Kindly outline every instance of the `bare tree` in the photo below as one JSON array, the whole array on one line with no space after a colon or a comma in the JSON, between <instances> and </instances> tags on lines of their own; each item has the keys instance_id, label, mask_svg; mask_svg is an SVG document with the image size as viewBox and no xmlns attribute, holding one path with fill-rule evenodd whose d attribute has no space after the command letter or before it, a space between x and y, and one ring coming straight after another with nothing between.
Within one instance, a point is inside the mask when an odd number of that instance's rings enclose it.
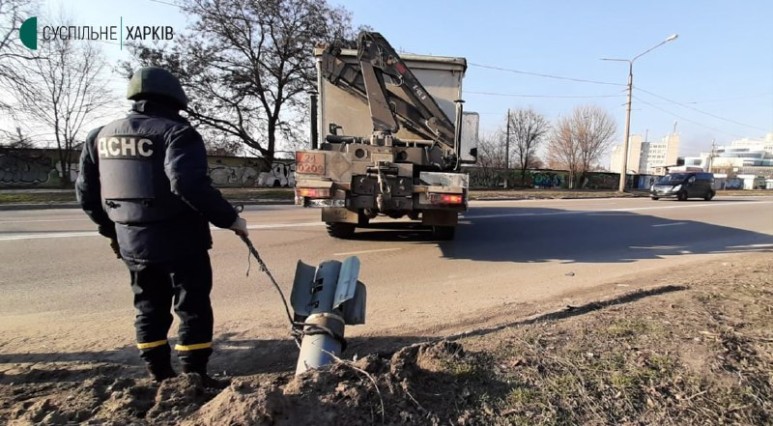
<instances>
[{"instance_id":1,"label":"bare tree","mask_svg":"<svg viewBox=\"0 0 773 426\"><path fill-rule=\"evenodd\" d=\"M217 130L210 127L200 127L199 130L202 136L208 155L227 156L236 156L242 151L243 145L237 137Z\"/></svg>"},{"instance_id":2,"label":"bare tree","mask_svg":"<svg viewBox=\"0 0 773 426\"><path fill-rule=\"evenodd\" d=\"M140 65L158 65L166 67L179 76L192 101L188 110L192 120L239 138L246 146L256 150L269 162L273 160L278 140L294 140L302 137L308 104L307 92L314 87L316 70L312 52L316 44L350 36L350 15L343 9L329 6L325 0L192 0L181 7L195 21L188 36L180 37L173 49L162 49L136 45L133 52Z\"/></svg>"},{"instance_id":3,"label":"bare tree","mask_svg":"<svg viewBox=\"0 0 773 426\"><path fill-rule=\"evenodd\" d=\"M497 183L497 179L501 173L505 168L505 146L503 137L497 132L488 134L480 134L478 141L478 153L476 165L479 167L482 182L482 186L494 187Z\"/></svg>"},{"instance_id":4,"label":"bare tree","mask_svg":"<svg viewBox=\"0 0 773 426\"><path fill-rule=\"evenodd\" d=\"M32 12L34 3L27 0L0 0L0 86L7 95L13 87L25 84L25 75L21 70L24 62L33 60L36 56L29 50L21 46L18 37L19 28L25 17ZM12 99L6 96L0 96L0 110L10 110Z\"/></svg>"},{"instance_id":5,"label":"bare tree","mask_svg":"<svg viewBox=\"0 0 773 426\"><path fill-rule=\"evenodd\" d=\"M570 116L559 119L548 142L548 159L551 167L568 169L569 173L569 188L574 188L578 182L582 182L583 173L591 170L592 166L609 147L615 132L616 125L614 120L606 111L599 107L590 105L575 107Z\"/></svg>"},{"instance_id":6,"label":"bare tree","mask_svg":"<svg viewBox=\"0 0 773 426\"><path fill-rule=\"evenodd\" d=\"M478 146L478 152L477 163L480 167L489 169L504 168L505 166L505 147L504 140L501 135L494 133L495 134L482 135L479 137Z\"/></svg>"},{"instance_id":7,"label":"bare tree","mask_svg":"<svg viewBox=\"0 0 773 426\"><path fill-rule=\"evenodd\" d=\"M539 161L536 157L536 150L546 137L550 129L550 125L545 117L530 108L524 109L517 109L509 115L510 127L510 145L512 154L515 160L514 164L520 169L521 180L522 184L526 182L526 171L535 166L535 160Z\"/></svg>"},{"instance_id":8,"label":"bare tree","mask_svg":"<svg viewBox=\"0 0 773 426\"><path fill-rule=\"evenodd\" d=\"M21 126L16 126L14 132L0 130L0 148L5 149L26 149L33 148L33 143L29 136L23 133Z\"/></svg>"},{"instance_id":9,"label":"bare tree","mask_svg":"<svg viewBox=\"0 0 773 426\"><path fill-rule=\"evenodd\" d=\"M57 38L43 43L40 49L40 56L27 64L22 71L25 73L25 84L13 86L13 95L18 101L18 106L14 112L15 117L21 116L39 126L46 127L54 137L61 172L63 185L69 185L69 180L71 165L75 160L73 150L86 125L91 120L99 118L101 112L112 100L104 79L101 78L105 65L100 52L92 43L81 43Z\"/></svg>"}]
</instances>

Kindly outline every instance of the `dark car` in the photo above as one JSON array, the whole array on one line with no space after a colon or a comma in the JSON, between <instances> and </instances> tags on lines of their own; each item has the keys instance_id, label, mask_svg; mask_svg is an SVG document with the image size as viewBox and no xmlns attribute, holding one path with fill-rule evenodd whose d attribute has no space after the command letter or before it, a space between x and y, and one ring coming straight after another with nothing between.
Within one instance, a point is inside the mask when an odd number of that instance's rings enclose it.
<instances>
[{"instance_id":1,"label":"dark car","mask_svg":"<svg viewBox=\"0 0 773 426\"><path fill-rule=\"evenodd\" d=\"M653 200L658 200L659 198L674 197L681 201L687 200L689 198L702 198L707 201L712 199L716 193L713 187L714 181L714 175L711 173L697 172L674 172L664 176L653 185L650 190L650 195Z\"/></svg>"}]
</instances>

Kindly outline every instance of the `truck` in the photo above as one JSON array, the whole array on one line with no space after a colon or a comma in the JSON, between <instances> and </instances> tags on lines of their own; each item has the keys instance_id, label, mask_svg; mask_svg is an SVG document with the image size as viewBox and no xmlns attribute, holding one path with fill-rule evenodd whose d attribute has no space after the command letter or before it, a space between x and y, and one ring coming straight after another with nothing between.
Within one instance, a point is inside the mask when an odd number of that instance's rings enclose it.
<instances>
[{"instance_id":1,"label":"truck","mask_svg":"<svg viewBox=\"0 0 773 426\"><path fill-rule=\"evenodd\" d=\"M476 162L479 114L463 112L462 82L467 66L465 58L405 54L400 56L380 33L366 31L359 34L356 49L346 49L337 43L315 48L318 77L316 93L312 95L311 116L311 148L295 152L295 203L299 206L321 208L321 218L330 236L344 239L353 237L356 228L369 226L371 219L381 216L397 219L407 217L431 228L434 239L453 240L460 213L468 208L469 179L461 165Z\"/></svg>"}]
</instances>

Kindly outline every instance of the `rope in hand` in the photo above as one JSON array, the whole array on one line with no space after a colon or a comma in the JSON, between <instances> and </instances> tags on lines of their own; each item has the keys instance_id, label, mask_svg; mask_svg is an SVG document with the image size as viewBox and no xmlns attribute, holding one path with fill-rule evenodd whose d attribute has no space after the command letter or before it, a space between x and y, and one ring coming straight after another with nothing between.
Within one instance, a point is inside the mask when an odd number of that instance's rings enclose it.
<instances>
[{"instance_id":1,"label":"rope in hand","mask_svg":"<svg viewBox=\"0 0 773 426\"><path fill-rule=\"evenodd\" d=\"M251 268L250 255L255 258L262 272L266 273L272 284L278 292L284 305L287 317L291 325L291 334L300 348L300 340L305 335L322 334L326 334L342 341L342 347L346 347L346 343L342 336L338 336L331 330L326 327L318 325L295 321L291 313L285 296L277 282L255 248L249 237L240 235L240 237L248 248L248 268L246 274L248 277ZM304 326L306 329L304 332Z\"/></svg>"},{"instance_id":2,"label":"rope in hand","mask_svg":"<svg viewBox=\"0 0 773 426\"><path fill-rule=\"evenodd\" d=\"M289 308L287 301L283 292L270 271L264 262L260 257L249 237L241 235L239 236L247 246L249 251L248 254L248 268L246 274L248 277L249 275L251 264L250 259L250 255L255 258L262 272L266 273L274 287L278 291L284 305L287 317L294 329L298 325L294 320Z\"/></svg>"}]
</instances>

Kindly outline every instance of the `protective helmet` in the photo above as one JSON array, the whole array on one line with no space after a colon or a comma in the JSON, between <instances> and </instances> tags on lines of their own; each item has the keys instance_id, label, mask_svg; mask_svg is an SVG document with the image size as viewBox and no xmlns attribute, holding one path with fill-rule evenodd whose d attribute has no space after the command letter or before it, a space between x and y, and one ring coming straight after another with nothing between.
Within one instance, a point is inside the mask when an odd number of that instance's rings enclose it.
<instances>
[{"instance_id":1,"label":"protective helmet","mask_svg":"<svg viewBox=\"0 0 773 426\"><path fill-rule=\"evenodd\" d=\"M182 109L186 107L188 103L188 99L178 79L171 73L165 69L158 67L150 66L152 67L143 67L134 72L129 82L127 93L127 98L131 100L137 100L151 98L160 98L172 101L177 104Z\"/></svg>"}]
</instances>

